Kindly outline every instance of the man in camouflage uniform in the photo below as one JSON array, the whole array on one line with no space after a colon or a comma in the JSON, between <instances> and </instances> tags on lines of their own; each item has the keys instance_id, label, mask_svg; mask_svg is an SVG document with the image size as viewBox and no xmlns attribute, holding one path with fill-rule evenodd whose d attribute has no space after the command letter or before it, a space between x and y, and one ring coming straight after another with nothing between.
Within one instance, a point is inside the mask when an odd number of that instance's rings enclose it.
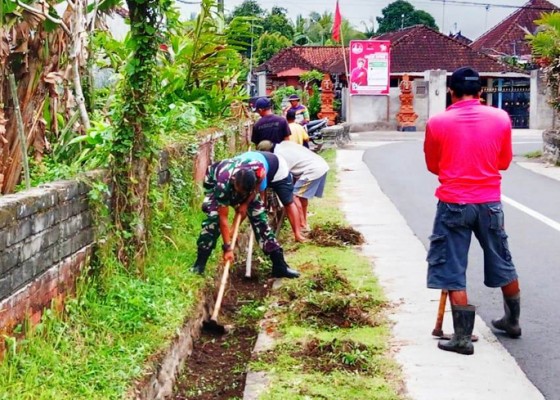
<instances>
[{"instance_id":1,"label":"man in camouflage uniform","mask_svg":"<svg viewBox=\"0 0 560 400\"><path fill-rule=\"evenodd\" d=\"M269 225L265 208L258 192L266 189L266 166L261 162L242 157L238 157L234 159L226 159L213 164L208 168L203 185L205 197L201 209L208 215L202 224L202 230L197 242L198 250L197 259L193 267L193 271L200 274L204 272L207 261L216 244L218 237L222 235L223 241L224 261L233 261L233 255L228 218L229 206L233 206L242 217L247 215L263 252L269 256L273 264L272 275L278 277L296 278L300 273L290 268L284 260L283 251Z\"/></svg>"}]
</instances>

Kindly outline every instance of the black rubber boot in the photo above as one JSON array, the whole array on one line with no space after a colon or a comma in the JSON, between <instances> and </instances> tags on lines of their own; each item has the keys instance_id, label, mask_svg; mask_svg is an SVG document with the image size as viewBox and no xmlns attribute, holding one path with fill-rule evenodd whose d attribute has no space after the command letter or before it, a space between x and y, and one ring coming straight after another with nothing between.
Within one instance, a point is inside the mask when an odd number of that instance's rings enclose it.
<instances>
[{"instance_id":1,"label":"black rubber boot","mask_svg":"<svg viewBox=\"0 0 560 400\"><path fill-rule=\"evenodd\" d=\"M204 273L207 262L212 252L212 250L205 249L201 248L198 248L197 257L197 258L192 268L192 272L199 274L203 274Z\"/></svg>"},{"instance_id":2,"label":"black rubber boot","mask_svg":"<svg viewBox=\"0 0 560 400\"><path fill-rule=\"evenodd\" d=\"M279 249L269 254L269 256L272 262L272 273L273 277L278 278L296 278L300 276L299 272L295 270L290 268L288 264L285 262L282 249Z\"/></svg>"},{"instance_id":3,"label":"black rubber boot","mask_svg":"<svg viewBox=\"0 0 560 400\"><path fill-rule=\"evenodd\" d=\"M471 355L474 353L474 347L472 343L471 336L474 328L475 314L475 307L471 305L462 306L452 305L452 315L453 319L454 333L449 341L443 340L439 340L438 347L443 350L455 352L460 354Z\"/></svg>"},{"instance_id":4,"label":"black rubber boot","mask_svg":"<svg viewBox=\"0 0 560 400\"><path fill-rule=\"evenodd\" d=\"M518 293L517 295L510 297L504 297L504 307L505 315L501 319L497 320L492 320L492 324L495 328L506 332L510 337L515 338L521 336L521 329L519 325L520 307L520 294Z\"/></svg>"}]
</instances>

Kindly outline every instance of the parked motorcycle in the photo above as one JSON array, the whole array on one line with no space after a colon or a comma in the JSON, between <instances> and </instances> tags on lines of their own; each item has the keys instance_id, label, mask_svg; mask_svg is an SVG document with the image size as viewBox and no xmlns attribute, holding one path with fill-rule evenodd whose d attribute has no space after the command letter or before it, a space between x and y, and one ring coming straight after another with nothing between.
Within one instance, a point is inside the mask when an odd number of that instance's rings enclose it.
<instances>
[{"instance_id":1,"label":"parked motorcycle","mask_svg":"<svg viewBox=\"0 0 560 400\"><path fill-rule=\"evenodd\" d=\"M315 120L308 122L304 127L309 137L309 141L315 145L313 148L307 146L312 150L316 152L320 150L323 146L323 142L322 129L327 127L329 122L328 118L322 118L324 119Z\"/></svg>"},{"instance_id":2,"label":"parked motorcycle","mask_svg":"<svg viewBox=\"0 0 560 400\"><path fill-rule=\"evenodd\" d=\"M322 132L321 134L322 129L327 127L329 121L327 117L322 119L316 120L308 122L304 127L305 128L310 139L313 143L317 144L318 141L322 140Z\"/></svg>"}]
</instances>

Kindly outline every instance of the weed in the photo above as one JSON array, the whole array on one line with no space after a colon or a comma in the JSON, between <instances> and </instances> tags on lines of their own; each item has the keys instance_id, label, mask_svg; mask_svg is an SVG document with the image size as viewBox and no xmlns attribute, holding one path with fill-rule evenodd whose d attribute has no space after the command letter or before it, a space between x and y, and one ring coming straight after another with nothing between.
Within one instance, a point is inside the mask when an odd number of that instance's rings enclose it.
<instances>
[{"instance_id":1,"label":"weed","mask_svg":"<svg viewBox=\"0 0 560 400\"><path fill-rule=\"evenodd\" d=\"M529 152L525 154L525 157L531 159L541 158L542 156L543 155L541 150L534 150L536 151Z\"/></svg>"}]
</instances>

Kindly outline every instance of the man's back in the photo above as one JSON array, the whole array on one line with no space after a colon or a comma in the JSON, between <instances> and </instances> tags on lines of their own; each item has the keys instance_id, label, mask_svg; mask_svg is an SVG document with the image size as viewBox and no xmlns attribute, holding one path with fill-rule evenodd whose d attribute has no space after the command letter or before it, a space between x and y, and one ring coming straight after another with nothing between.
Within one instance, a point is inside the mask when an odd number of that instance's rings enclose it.
<instances>
[{"instance_id":1,"label":"man's back","mask_svg":"<svg viewBox=\"0 0 560 400\"><path fill-rule=\"evenodd\" d=\"M438 175L441 186L436 190L436 195L441 201L457 203L480 203L500 200L500 189L501 175L499 170L507 169L512 159L511 138L511 122L508 115L503 110L481 105L478 99L458 101L444 112L434 116L428 121L424 148L428 169L433 173Z\"/></svg>"},{"instance_id":2,"label":"man's back","mask_svg":"<svg viewBox=\"0 0 560 400\"><path fill-rule=\"evenodd\" d=\"M304 142L309 140L309 137L307 133L303 127L299 124L295 122L291 122L293 123L289 123L289 125L291 133L290 137L290 141L294 142L302 146Z\"/></svg>"},{"instance_id":3,"label":"man's back","mask_svg":"<svg viewBox=\"0 0 560 400\"><path fill-rule=\"evenodd\" d=\"M264 140L269 140L274 143L280 143L285 137L290 135L290 130L287 122L285 118L272 114L262 116L253 127L251 140L255 145Z\"/></svg>"},{"instance_id":4,"label":"man's back","mask_svg":"<svg viewBox=\"0 0 560 400\"><path fill-rule=\"evenodd\" d=\"M312 180L320 178L323 175L329 170L329 166L323 158L312 151L294 142L288 141L284 141L281 143L276 145L274 149L274 153L283 157L286 161L293 175L303 179Z\"/></svg>"}]
</instances>

